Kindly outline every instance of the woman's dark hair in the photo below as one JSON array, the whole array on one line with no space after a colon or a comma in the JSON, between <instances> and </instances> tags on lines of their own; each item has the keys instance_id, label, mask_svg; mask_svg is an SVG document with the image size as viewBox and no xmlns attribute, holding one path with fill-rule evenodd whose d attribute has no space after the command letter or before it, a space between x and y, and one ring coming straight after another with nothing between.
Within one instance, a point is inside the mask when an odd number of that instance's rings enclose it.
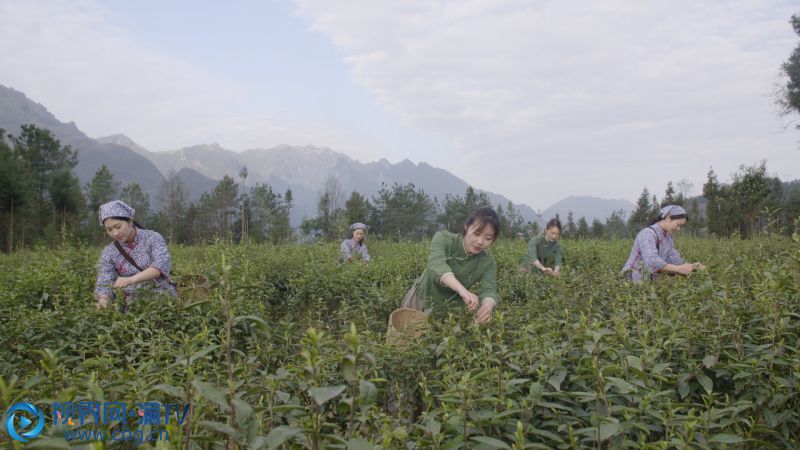
<instances>
[{"instance_id":1,"label":"woman's dark hair","mask_svg":"<svg viewBox=\"0 0 800 450\"><path fill-rule=\"evenodd\" d=\"M113 217L107 217L107 218L103 220L103 224L106 220L111 219L123 221L132 221L135 226L140 229L146 229L134 219L129 217L115 216L111 216Z\"/></svg>"},{"instance_id":2,"label":"woman's dark hair","mask_svg":"<svg viewBox=\"0 0 800 450\"><path fill-rule=\"evenodd\" d=\"M662 217L660 213L659 214L648 222L647 226L651 226L660 221L666 218L666 216ZM688 223L689 219L687 214L686 214L678 214L674 215L669 215L669 216L672 220L676 220L681 219L683 218L687 220Z\"/></svg>"},{"instance_id":3,"label":"woman's dark hair","mask_svg":"<svg viewBox=\"0 0 800 450\"><path fill-rule=\"evenodd\" d=\"M562 226L560 220L556 218L551 218L547 223L544 230L548 230L554 227L558 228L559 232L563 231L562 230Z\"/></svg>"},{"instance_id":4,"label":"woman's dark hair","mask_svg":"<svg viewBox=\"0 0 800 450\"><path fill-rule=\"evenodd\" d=\"M462 236L466 236L468 229L477 223L477 231L481 232L488 224L494 228L495 236L495 240L499 237L500 233L499 219L496 212L492 208L484 207L475 210L467 219L462 230Z\"/></svg>"}]
</instances>

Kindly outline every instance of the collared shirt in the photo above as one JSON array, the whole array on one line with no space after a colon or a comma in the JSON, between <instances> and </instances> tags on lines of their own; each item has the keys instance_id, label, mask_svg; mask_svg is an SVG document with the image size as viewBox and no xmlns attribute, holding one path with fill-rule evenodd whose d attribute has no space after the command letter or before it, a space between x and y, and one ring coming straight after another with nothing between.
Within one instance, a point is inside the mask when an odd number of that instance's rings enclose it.
<instances>
[{"instance_id":1,"label":"collared shirt","mask_svg":"<svg viewBox=\"0 0 800 450\"><path fill-rule=\"evenodd\" d=\"M151 281L136 283L122 289L127 298L134 295L137 289L150 288L160 292L166 292L177 296L176 288L169 283L169 274L171 266L171 258L164 238L158 232L137 228L133 241L129 243L121 243L123 248L140 267L145 270L150 267L154 267L161 273L161 277ZM128 277L138 274L139 270L124 258L112 243L105 247L100 258L95 291L95 295L105 295L114 298L113 284L119 276Z\"/></svg>"},{"instance_id":2,"label":"collared shirt","mask_svg":"<svg viewBox=\"0 0 800 450\"><path fill-rule=\"evenodd\" d=\"M462 236L446 231L439 231L432 238L428 265L422 276L419 289L419 294L422 299L435 301L459 298L457 293L441 283L445 274L453 274L462 285L468 289L480 280L481 283L479 299L492 298L496 303L500 300L496 286L496 263L494 258L491 254L484 250L476 254L469 254L465 251Z\"/></svg>"},{"instance_id":3,"label":"collared shirt","mask_svg":"<svg viewBox=\"0 0 800 450\"><path fill-rule=\"evenodd\" d=\"M683 263L683 259L674 247L674 242L671 236L656 223L640 231L636 237L628 259L622 269L623 273L631 269L631 281L639 281L649 278L649 274L657 272L668 264L678 265Z\"/></svg>"},{"instance_id":4,"label":"collared shirt","mask_svg":"<svg viewBox=\"0 0 800 450\"><path fill-rule=\"evenodd\" d=\"M353 239L347 239L342 242L340 248L340 262L345 262L352 256L354 257L358 255L362 261L370 261L370 257L368 253L366 244L363 243L359 244Z\"/></svg>"},{"instance_id":5,"label":"collared shirt","mask_svg":"<svg viewBox=\"0 0 800 450\"><path fill-rule=\"evenodd\" d=\"M537 260L546 267L553 268L562 266L562 253L560 243L556 240L548 242L545 235L539 235L530 239L528 247L528 251L523 257L521 261L522 266L531 269L535 261Z\"/></svg>"}]
</instances>

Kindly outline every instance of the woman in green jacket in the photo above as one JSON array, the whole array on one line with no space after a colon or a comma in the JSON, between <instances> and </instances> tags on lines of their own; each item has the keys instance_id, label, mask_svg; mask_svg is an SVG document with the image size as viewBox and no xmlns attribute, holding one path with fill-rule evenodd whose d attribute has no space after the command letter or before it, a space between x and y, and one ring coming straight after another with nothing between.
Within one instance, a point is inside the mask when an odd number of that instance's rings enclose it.
<instances>
[{"instance_id":1,"label":"woman in green jacket","mask_svg":"<svg viewBox=\"0 0 800 450\"><path fill-rule=\"evenodd\" d=\"M561 224L558 219L552 218L546 225L544 235L539 235L534 237L529 241L528 252L523 257L521 261L520 272L529 272L540 273L551 276L559 276L562 260L562 253L560 243L558 242L561 232Z\"/></svg>"},{"instance_id":2,"label":"woman in green jacket","mask_svg":"<svg viewBox=\"0 0 800 450\"><path fill-rule=\"evenodd\" d=\"M456 234L446 231L438 231L432 239L428 265L422 276L418 278L403 300L402 307L421 310L428 304L435 310L445 310L462 302L467 309L474 314L476 323L482 324L491 321L493 311L499 299L496 286L496 263L494 257L486 251L497 239L500 231L498 215L492 208L479 208L471 214L464 225L460 234ZM475 294L469 290L477 282L481 283L479 294Z\"/></svg>"}]
</instances>

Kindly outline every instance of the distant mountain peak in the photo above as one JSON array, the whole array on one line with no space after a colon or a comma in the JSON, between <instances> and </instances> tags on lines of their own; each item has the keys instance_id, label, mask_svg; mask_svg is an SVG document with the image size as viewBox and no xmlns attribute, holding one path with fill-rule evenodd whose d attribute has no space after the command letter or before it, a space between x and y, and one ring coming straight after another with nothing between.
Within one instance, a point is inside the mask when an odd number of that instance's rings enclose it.
<instances>
[{"instance_id":1,"label":"distant mountain peak","mask_svg":"<svg viewBox=\"0 0 800 450\"><path fill-rule=\"evenodd\" d=\"M181 150L202 151L210 151L208 152L217 151L228 151L218 143L215 142L210 144L201 144L184 148Z\"/></svg>"},{"instance_id":2,"label":"distant mountain peak","mask_svg":"<svg viewBox=\"0 0 800 450\"><path fill-rule=\"evenodd\" d=\"M105 144L112 144L122 146L130 149L142 155L146 155L150 152L146 149L135 142L124 134L115 134L95 139L99 142Z\"/></svg>"},{"instance_id":3,"label":"distant mountain peak","mask_svg":"<svg viewBox=\"0 0 800 450\"><path fill-rule=\"evenodd\" d=\"M49 129L63 142L79 149L80 160L75 170L82 182L89 182L101 164L106 164L122 183L137 182L148 192L153 206L157 208L157 191L165 174L176 173L180 175L192 198L198 198L202 193L211 189L226 175L237 178L243 166L248 168L247 186L268 182L279 193L291 188L295 198L293 213L296 225L300 217L313 215L325 180L332 176L338 179L344 192L356 191L368 196L376 194L382 184L411 183L433 197L442 199L449 195L463 195L469 184L449 171L422 162L414 163L409 158L393 164L386 159L364 163L324 146L294 146L283 144L267 149L250 149L240 153L228 150L218 143L208 143L165 152L149 152L124 134L117 134L94 140L82 133L74 122L61 123L43 106L28 99L24 94L0 85L0 127L11 133L18 133L20 125L30 123ZM575 220L581 217L605 219L612 211L620 209L633 210L633 203L625 201L600 199L587 196L569 196L538 215L527 205L514 204L526 220L545 220L559 212L564 220L569 210L573 211ZM487 192L492 204L506 205L509 200L498 194Z\"/></svg>"},{"instance_id":4,"label":"distant mountain peak","mask_svg":"<svg viewBox=\"0 0 800 450\"><path fill-rule=\"evenodd\" d=\"M590 223L594 218L603 221L614 211L623 210L627 213L631 212L635 206L631 201L623 199L607 199L590 196L579 196L571 195L560 200L543 211L539 214L538 221L543 224L558 214L565 225L570 210L573 214L573 219L577 222L580 217L585 217Z\"/></svg>"},{"instance_id":5,"label":"distant mountain peak","mask_svg":"<svg viewBox=\"0 0 800 450\"><path fill-rule=\"evenodd\" d=\"M50 131L64 145L69 145L78 151L78 162L73 171L82 184L91 180L102 165L107 166L114 175L114 180L124 185L137 182L150 197L151 206L158 208L157 190L163 180L162 176L157 167L145 155L141 154L131 145L121 145L123 139L116 137L119 143L104 143L89 137L79 129L75 121L61 122L42 105L31 100L24 94L13 89L0 85L0 127L10 134L17 135L23 125L30 124Z\"/></svg>"}]
</instances>

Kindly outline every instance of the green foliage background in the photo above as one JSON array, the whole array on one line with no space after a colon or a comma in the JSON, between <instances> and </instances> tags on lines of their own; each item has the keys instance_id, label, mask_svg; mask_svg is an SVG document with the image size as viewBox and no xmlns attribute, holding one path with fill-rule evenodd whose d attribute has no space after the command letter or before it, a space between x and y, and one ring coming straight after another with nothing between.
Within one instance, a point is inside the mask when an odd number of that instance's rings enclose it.
<instances>
[{"instance_id":1,"label":"green foliage background","mask_svg":"<svg viewBox=\"0 0 800 450\"><path fill-rule=\"evenodd\" d=\"M566 274L558 279L520 275L516 268L527 243L503 239L494 248L502 299L492 325L477 328L464 308L456 307L450 317L430 317L433 329L416 344L400 349L384 343L388 316L427 263L427 243L369 241L373 263L337 266L338 244L172 247L176 273L205 273L215 285L210 298L150 299L134 304L128 313L93 310L92 293L99 248L64 248L18 252L0 257L0 410L25 399L41 406L57 401L156 401L179 404L190 398L193 410L187 431L170 424L170 441L159 446L176 448L266 448L302 448L796 448L800 445L800 353L800 244L796 236L735 240L678 239L677 246L688 260L706 262L709 271L660 283L632 286L618 281L618 272L629 251L630 241L565 240ZM60 429L49 425L33 444L50 448L67 448ZM230 305L233 375L229 384L225 353L225 298Z\"/></svg>"}]
</instances>

